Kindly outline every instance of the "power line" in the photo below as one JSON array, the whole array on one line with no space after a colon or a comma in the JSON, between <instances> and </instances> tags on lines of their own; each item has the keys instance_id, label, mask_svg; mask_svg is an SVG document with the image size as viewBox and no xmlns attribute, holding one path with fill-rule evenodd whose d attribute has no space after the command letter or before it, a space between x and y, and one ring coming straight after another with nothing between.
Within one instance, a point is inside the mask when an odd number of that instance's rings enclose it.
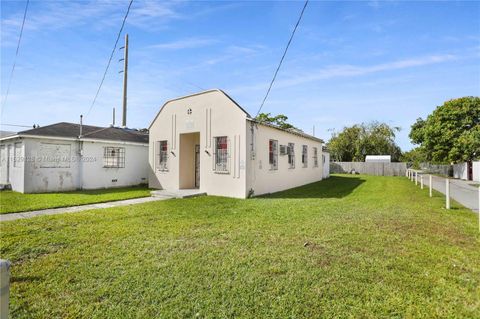
<instances>
[{"instance_id":1,"label":"power line","mask_svg":"<svg viewBox=\"0 0 480 319\"><path fill-rule=\"evenodd\" d=\"M101 81L94 98L92 103L86 116L88 116L92 109L97 99L105 79L112 60L116 50L120 37L122 32L131 7L134 0L130 0L130 2L125 15L123 19L121 27L119 31L112 51L109 59L104 73Z\"/></svg>"},{"instance_id":2,"label":"power line","mask_svg":"<svg viewBox=\"0 0 480 319\"><path fill-rule=\"evenodd\" d=\"M303 16L305 10L309 1L310 0L306 0L300 15L291 35L281 59L277 68L275 72L271 82L264 98L256 115L256 117L258 116L269 94L277 75L285 57L289 47L292 41L298 26Z\"/></svg>"},{"instance_id":3,"label":"power line","mask_svg":"<svg viewBox=\"0 0 480 319\"><path fill-rule=\"evenodd\" d=\"M21 29L17 45L14 61L10 75L9 79L6 93L2 109L1 113L2 112L3 114L3 109L5 108L10 89L11 83L16 65L16 61L18 56L19 50L20 45L22 37L28 9L29 4L29 0L27 0L24 12L23 20L22 22Z\"/></svg>"},{"instance_id":4,"label":"power line","mask_svg":"<svg viewBox=\"0 0 480 319\"><path fill-rule=\"evenodd\" d=\"M0 126L0 127L3 126L19 127L31 128L34 126L30 125L29 126L27 125L11 124L9 124L1 123Z\"/></svg>"}]
</instances>

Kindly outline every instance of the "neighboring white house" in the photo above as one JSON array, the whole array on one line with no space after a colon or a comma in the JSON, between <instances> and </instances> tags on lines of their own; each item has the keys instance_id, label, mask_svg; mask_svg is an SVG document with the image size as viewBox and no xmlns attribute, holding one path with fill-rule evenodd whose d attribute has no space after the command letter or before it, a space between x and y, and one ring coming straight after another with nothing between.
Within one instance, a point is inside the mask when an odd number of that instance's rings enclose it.
<instances>
[{"instance_id":1,"label":"neighboring white house","mask_svg":"<svg viewBox=\"0 0 480 319\"><path fill-rule=\"evenodd\" d=\"M241 198L278 191L321 180L324 174L322 140L299 131L281 129L275 126L257 122L231 98L221 90L211 90L167 101L163 106L149 127L150 140L149 155L150 170L149 187L170 190L197 188L209 194Z\"/></svg>"},{"instance_id":2,"label":"neighboring white house","mask_svg":"<svg viewBox=\"0 0 480 319\"><path fill-rule=\"evenodd\" d=\"M468 165L465 161L464 163L461 163L453 164L453 177L459 179L468 180Z\"/></svg>"},{"instance_id":3,"label":"neighboring white house","mask_svg":"<svg viewBox=\"0 0 480 319\"><path fill-rule=\"evenodd\" d=\"M476 161L472 162L472 180L478 182L480 182L480 161Z\"/></svg>"},{"instance_id":4,"label":"neighboring white house","mask_svg":"<svg viewBox=\"0 0 480 319\"><path fill-rule=\"evenodd\" d=\"M148 134L135 130L112 127L101 127L82 125L81 132L79 124L67 123L64 122L28 130L0 138L0 184L6 185L10 184L13 190L24 193L48 192L116 187L136 185L148 182Z\"/></svg>"},{"instance_id":5,"label":"neighboring white house","mask_svg":"<svg viewBox=\"0 0 480 319\"><path fill-rule=\"evenodd\" d=\"M365 162L376 163L390 163L391 161L391 156L389 155L366 155Z\"/></svg>"},{"instance_id":6,"label":"neighboring white house","mask_svg":"<svg viewBox=\"0 0 480 319\"><path fill-rule=\"evenodd\" d=\"M456 178L466 180L470 180L479 182L480 180L480 161L468 161L470 162L465 162L461 163L453 164L453 177Z\"/></svg>"}]
</instances>

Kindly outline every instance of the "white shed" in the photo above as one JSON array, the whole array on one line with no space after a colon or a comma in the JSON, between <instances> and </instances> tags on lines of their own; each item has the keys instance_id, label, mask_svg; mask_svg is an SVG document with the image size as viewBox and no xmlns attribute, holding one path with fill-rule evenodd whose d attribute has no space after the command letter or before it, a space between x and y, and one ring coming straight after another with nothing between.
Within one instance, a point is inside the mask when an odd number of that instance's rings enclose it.
<instances>
[{"instance_id":1,"label":"white shed","mask_svg":"<svg viewBox=\"0 0 480 319\"><path fill-rule=\"evenodd\" d=\"M365 162L376 163L390 163L391 161L391 156L389 155L366 155Z\"/></svg>"},{"instance_id":2,"label":"white shed","mask_svg":"<svg viewBox=\"0 0 480 319\"><path fill-rule=\"evenodd\" d=\"M317 181L323 179L322 150L323 140L296 130L287 130L254 120L243 108L223 91L215 89L167 101L163 106L149 127L150 139L149 156L150 168L149 185L153 188L172 190L196 188L211 195L217 195L241 198L279 191Z\"/></svg>"},{"instance_id":3,"label":"white shed","mask_svg":"<svg viewBox=\"0 0 480 319\"><path fill-rule=\"evenodd\" d=\"M80 137L80 125L62 122L47 126L24 131L8 136L0 138L0 184L10 185L13 190L24 193L48 192L117 187L144 184L148 183L148 133L135 130L112 127L82 126L82 133Z\"/></svg>"}]
</instances>

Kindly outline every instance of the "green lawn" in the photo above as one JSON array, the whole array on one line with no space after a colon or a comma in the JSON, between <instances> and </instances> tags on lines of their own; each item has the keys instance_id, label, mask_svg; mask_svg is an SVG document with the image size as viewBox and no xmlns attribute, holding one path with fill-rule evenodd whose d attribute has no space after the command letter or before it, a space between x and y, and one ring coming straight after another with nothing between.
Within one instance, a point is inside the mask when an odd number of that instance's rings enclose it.
<instances>
[{"instance_id":1,"label":"green lawn","mask_svg":"<svg viewBox=\"0 0 480 319\"><path fill-rule=\"evenodd\" d=\"M104 202L150 196L150 190L145 186L138 186L134 187L129 187L78 191L54 193L24 194L12 191L0 191L0 214L52 208L64 207Z\"/></svg>"},{"instance_id":2,"label":"green lawn","mask_svg":"<svg viewBox=\"0 0 480 319\"><path fill-rule=\"evenodd\" d=\"M405 178L358 176L334 176L327 180L267 197L243 200L207 196L187 199L177 199L116 208L0 223L0 257L12 260L11 312L15 318L341 318L480 318L480 238L476 214L457 205L450 211L442 209L443 201L439 194L430 200L427 189L421 190Z\"/></svg>"}]
</instances>

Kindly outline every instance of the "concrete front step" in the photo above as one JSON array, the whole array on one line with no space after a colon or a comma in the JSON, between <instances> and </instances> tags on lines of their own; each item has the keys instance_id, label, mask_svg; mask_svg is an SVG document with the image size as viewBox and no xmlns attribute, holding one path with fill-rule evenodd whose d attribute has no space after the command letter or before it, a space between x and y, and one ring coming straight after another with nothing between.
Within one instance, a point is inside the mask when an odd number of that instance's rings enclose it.
<instances>
[{"instance_id":1,"label":"concrete front step","mask_svg":"<svg viewBox=\"0 0 480 319\"><path fill-rule=\"evenodd\" d=\"M185 198L208 195L205 193L207 192L201 192L200 190L196 189L182 189L177 191L159 190L151 191L151 196L155 197L168 199L169 198Z\"/></svg>"}]
</instances>

